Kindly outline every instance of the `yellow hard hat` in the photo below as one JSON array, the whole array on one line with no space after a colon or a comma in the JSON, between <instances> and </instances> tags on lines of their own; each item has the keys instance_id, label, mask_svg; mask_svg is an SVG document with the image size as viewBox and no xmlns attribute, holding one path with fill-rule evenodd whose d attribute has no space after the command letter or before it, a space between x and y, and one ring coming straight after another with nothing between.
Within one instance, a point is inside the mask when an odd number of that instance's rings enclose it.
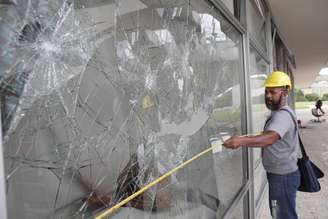
<instances>
[{"instance_id":1,"label":"yellow hard hat","mask_svg":"<svg viewBox=\"0 0 328 219\"><path fill-rule=\"evenodd\" d=\"M264 85L266 87L283 87L283 86L287 87L288 90L291 90L292 88L290 77L285 73L281 71L275 71L271 73L267 78Z\"/></svg>"}]
</instances>

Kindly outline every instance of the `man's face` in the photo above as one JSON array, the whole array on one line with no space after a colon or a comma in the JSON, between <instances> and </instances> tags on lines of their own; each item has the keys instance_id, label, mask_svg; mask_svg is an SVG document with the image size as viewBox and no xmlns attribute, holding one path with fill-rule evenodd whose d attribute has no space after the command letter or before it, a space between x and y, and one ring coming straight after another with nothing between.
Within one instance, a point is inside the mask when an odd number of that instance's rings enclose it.
<instances>
[{"instance_id":1,"label":"man's face","mask_svg":"<svg viewBox=\"0 0 328 219\"><path fill-rule=\"evenodd\" d=\"M276 87L272 88L265 88L265 103L267 108L273 111L275 111L279 109L281 105L282 99L285 94L285 89L280 87Z\"/></svg>"}]
</instances>

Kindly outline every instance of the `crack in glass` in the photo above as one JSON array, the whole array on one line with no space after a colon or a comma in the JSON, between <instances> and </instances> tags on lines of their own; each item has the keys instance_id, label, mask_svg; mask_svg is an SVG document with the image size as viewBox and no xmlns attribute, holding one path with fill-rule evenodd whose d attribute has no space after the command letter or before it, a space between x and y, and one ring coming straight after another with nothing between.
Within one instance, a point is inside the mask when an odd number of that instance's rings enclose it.
<instances>
[{"instance_id":1,"label":"crack in glass","mask_svg":"<svg viewBox=\"0 0 328 219\"><path fill-rule=\"evenodd\" d=\"M8 213L12 218L89 218L129 196L166 172L208 147L208 140L215 135L221 137L241 133L240 87L242 39L239 33L208 3L201 1L173 0L168 1L146 0L74 0L49 1L45 0L16 0L1 6L0 35L1 44L0 67L1 109L7 191ZM224 213L242 185L242 152L222 150L219 155L214 153L195 162L161 182L124 206L112 217L117 218L213 218ZM222 188L228 183L227 189Z\"/></svg>"}]
</instances>

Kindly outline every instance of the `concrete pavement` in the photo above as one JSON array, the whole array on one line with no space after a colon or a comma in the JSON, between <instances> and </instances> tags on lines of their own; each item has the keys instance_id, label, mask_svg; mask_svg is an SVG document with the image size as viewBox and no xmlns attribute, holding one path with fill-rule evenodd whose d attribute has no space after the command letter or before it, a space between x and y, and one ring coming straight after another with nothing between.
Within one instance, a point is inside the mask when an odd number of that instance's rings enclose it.
<instances>
[{"instance_id":1,"label":"concrete pavement","mask_svg":"<svg viewBox=\"0 0 328 219\"><path fill-rule=\"evenodd\" d=\"M305 110L297 110L297 115L299 119L301 119L306 128L300 129L301 137L306 150L310 158L317 166L323 170L326 175L324 178L320 179L321 191L317 193L308 193L298 192L297 197L297 207L299 218L304 219L328 219L328 124L327 120L321 123L313 122L314 117L311 115L310 108ZM323 109L328 112L326 108Z\"/></svg>"}]
</instances>

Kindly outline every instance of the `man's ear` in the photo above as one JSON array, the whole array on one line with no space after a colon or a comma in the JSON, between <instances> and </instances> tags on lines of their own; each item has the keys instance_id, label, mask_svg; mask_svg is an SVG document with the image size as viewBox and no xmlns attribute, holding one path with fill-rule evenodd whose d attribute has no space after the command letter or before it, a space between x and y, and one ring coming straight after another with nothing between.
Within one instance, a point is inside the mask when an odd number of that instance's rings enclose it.
<instances>
[{"instance_id":1,"label":"man's ear","mask_svg":"<svg viewBox=\"0 0 328 219\"><path fill-rule=\"evenodd\" d=\"M283 94L284 96L288 96L288 90L286 89L284 89Z\"/></svg>"},{"instance_id":2,"label":"man's ear","mask_svg":"<svg viewBox=\"0 0 328 219\"><path fill-rule=\"evenodd\" d=\"M288 95L288 90L286 89L287 90L283 90L282 95L285 99Z\"/></svg>"}]
</instances>

